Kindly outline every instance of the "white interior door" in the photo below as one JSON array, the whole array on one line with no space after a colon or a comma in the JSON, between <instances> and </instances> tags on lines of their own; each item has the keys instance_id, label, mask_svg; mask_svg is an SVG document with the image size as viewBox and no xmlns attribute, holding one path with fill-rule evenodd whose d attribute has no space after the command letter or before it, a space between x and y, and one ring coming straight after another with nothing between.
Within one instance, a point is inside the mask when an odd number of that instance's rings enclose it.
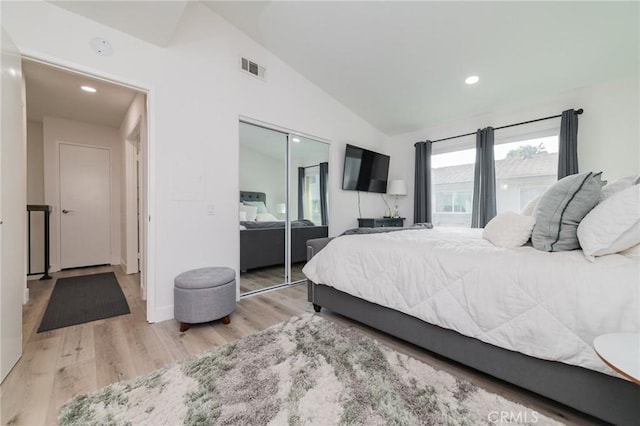
<instances>
[{"instance_id":1,"label":"white interior door","mask_svg":"<svg viewBox=\"0 0 640 426\"><path fill-rule=\"evenodd\" d=\"M102 148L61 143L59 156L60 184L60 255L62 268L70 268L106 264L110 263L110 232L111 202L110 179L110 150Z\"/></svg>"},{"instance_id":2,"label":"white interior door","mask_svg":"<svg viewBox=\"0 0 640 426\"><path fill-rule=\"evenodd\" d=\"M22 306L26 288L26 152L24 96L21 67L21 56L4 30L2 28L1 61L1 114L0 177L0 363L0 381L5 378L22 354Z\"/></svg>"}]
</instances>

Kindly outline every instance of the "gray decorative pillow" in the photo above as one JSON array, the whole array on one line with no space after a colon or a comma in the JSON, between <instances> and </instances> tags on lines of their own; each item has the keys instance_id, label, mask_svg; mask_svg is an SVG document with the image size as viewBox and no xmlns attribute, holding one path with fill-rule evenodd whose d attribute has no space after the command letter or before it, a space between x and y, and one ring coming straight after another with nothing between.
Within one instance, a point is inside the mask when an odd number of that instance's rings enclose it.
<instances>
[{"instance_id":1,"label":"gray decorative pillow","mask_svg":"<svg viewBox=\"0 0 640 426\"><path fill-rule=\"evenodd\" d=\"M538 250L552 252L573 250L580 248L577 236L577 228L580 222L599 201L602 186L607 182L601 180L601 173L587 172L568 176L558 181L543 194L534 212L536 220L531 239L534 247Z\"/></svg>"}]
</instances>

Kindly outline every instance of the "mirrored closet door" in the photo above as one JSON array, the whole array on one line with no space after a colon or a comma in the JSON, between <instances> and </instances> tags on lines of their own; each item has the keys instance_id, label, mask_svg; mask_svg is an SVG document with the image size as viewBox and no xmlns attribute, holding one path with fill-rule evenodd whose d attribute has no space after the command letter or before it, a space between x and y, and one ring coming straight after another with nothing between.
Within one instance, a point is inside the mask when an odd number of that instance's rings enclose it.
<instances>
[{"instance_id":1,"label":"mirrored closet door","mask_svg":"<svg viewBox=\"0 0 640 426\"><path fill-rule=\"evenodd\" d=\"M306 259L306 240L328 236L328 165L329 144L298 135L241 121L240 126L240 192L239 196L240 244L240 290L242 295L255 294L305 281L301 271Z\"/></svg>"},{"instance_id":2,"label":"mirrored closet door","mask_svg":"<svg viewBox=\"0 0 640 426\"><path fill-rule=\"evenodd\" d=\"M306 240L316 238L328 237L328 159L329 153L327 144L311 139L300 136L290 135L290 145L289 202L291 225L291 248L292 252L291 273L290 277L293 282L306 279L301 271L306 261Z\"/></svg>"}]
</instances>

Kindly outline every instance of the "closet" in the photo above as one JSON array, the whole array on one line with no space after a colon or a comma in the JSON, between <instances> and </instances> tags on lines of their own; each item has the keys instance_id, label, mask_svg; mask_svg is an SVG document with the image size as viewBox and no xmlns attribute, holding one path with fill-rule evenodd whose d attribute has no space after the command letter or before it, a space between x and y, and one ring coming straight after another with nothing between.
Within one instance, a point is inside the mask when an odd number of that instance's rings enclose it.
<instances>
[{"instance_id":1,"label":"closet","mask_svg":"<svg viewBox=\"0 0 640 426\"><path fill-rule=\"evenodd\" d=\"M301 271L306 259L306 240L328 236L329 216L328 184L329 168L329 147L328 143L294 132L254 123L241 121L239 133L240 159L239 227L240 237L240 295L251 295L302 282L305 278Z\"/></svg>"}]
</instances>

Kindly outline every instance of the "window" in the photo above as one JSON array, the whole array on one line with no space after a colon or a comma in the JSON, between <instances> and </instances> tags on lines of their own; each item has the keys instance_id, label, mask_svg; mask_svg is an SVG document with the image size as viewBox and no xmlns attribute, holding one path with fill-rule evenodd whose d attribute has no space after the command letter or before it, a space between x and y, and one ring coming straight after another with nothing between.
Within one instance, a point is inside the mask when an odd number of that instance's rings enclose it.
<instances>
[{"instance_id":1,"label":"window","mask_svg":"<svg viewBox=\"0 0 640 426\"><path fill-rule=\"evenodd\" d=\"M437 226L470 227L471 223L472 199L475 156L475 148L432 155L433 209L432 222Z\"/></svg>"},{"instance_id":2,"label":"window","mask_svg":"<svg viewBox=\"0 0 640 426\"><path fill-rule=\"evenodd\" d=\"M498 214L507 211L519 212L529 201L541 194L550 186L557 181L558 153L558 136L531 138L509 143L494 145L496 180L496 205Z\"/></svg>"},{"instance_id":3,"label":"window","mask_svg":"<svg viewBox=\"0 0 640 426\"><path fill-rule=\"evenodd\" d=\"M534 120L533 122L499 128L495 133L494 149L496 188L496 209L498 214L508 211L518 212L530 201L537 197L557 181L558 155L558 135L561 121ZM468 134L463 136L450 138L446 143L437 143L432 146L431 169L432 223L437 226L470 227L473 201L475 158L475 134Z\"/></svg>"},{"instance_id":4,"label":"window","mask_svg":"<svg viewBox=\"0 0 640 426\"><path fill-rule=\"evenodd\" d=\"M304 191L303 198L305 217L305 219L308 219L317 224L322 223L321 215L320 202L319 168L318 166L317 166L306 168Z\"/></svg>"},{"instance_id":5,"label":"window","mask_svg":"<svg viewBox=\"0 0 640 426\"><path fill-rule=\"evenodd\" d=\"M453 210L452 192L442 191L438 191L440 192L436 192L435 212L438 213L452 212Z\"/></svg>"},{"instance_id":6,"label":"window","mask_svg":"<svg viewBox=\"0 0 640 426\"><path fill-rule=\"evenodd\" d=\"M461 191L457 192L447 191L440 191L435 194L436 198L435 209L436 213L470 213L472 208L472 191Z\"/></svg>"},{"instance_id":7,"label":"window","mask_svg":"<svg viewBox=\"0 0 640 426\"><path fill-rule=\"evenodd\" d=\"M545 192L548 187L521 187L520 190L520 209L524 208L528 202L541 195Z\"/></svg>"}]
</instances>

